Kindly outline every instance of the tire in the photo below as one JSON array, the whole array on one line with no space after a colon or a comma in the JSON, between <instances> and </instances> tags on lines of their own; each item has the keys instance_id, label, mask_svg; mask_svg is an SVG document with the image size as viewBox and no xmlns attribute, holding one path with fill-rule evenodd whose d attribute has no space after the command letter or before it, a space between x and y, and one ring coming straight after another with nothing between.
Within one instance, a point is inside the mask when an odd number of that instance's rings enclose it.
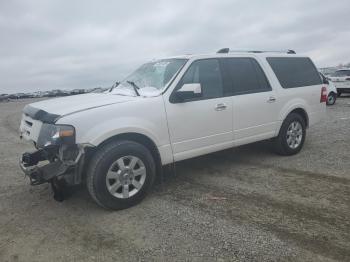
<instances>
[{"instance_id":1,"label":"tire","mask_svg":"<svg viewBox=\"0 0 350 262\"><path fill-rule=\"evenodd\" d=\"M332 92L327 96L327 100L326 104L329 105L334 105L336 101L336 97L337 97L335 93L333 92Z\"/></svg>"},{"instance_id":2,"label":"tire","mask_svg":"<svg viewBox=\"0 0 350 262\"><path fill-rule=\"evenodd\" d=\"M305 140L306 132L306 124L304 118L300 114L294 113L290 113L283 122L278 135L273 141L274 145L274 149L277 154L283 155L287 156L297 154L302 148ZM298 143L293 144L292 142L294 137ZM295 124L296 129L293 128L292 124Z\"/></svg>"},{"instance_id":3,"label":"tire","mask_svg":"<svg viewBox=\"0 0 350 262\"><path fill-rule=\"evenodd\" d=\"M86 184L89 192L96 203L103 207L108 209L119 210L131 207L137 204L143 199L155 180L156 172L156 168L154 160L150 151L144 146L136 142L125 140L120 141L114 141L102 147L96 152L92 158L88 168Z\"/></svg>"},{"instance_id":4,"label":"tire","mask_svg":"<svg viewBox=\"0 0 350 262\"><path fill-rule=\"evenodd\" d=\"M337 96L340 97L342 93L338 91L337 92Z\"/></svg>"}]
</instances>

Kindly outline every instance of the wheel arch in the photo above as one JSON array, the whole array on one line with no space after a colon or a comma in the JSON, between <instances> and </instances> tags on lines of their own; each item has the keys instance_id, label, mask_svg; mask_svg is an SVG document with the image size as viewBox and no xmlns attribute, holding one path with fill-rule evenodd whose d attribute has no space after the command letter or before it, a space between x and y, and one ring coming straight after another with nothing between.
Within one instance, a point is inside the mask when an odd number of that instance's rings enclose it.
<instances>
[{"instance_id":1,"label":"wheel arch","mask_svg":"<svg viewBox=\"0 0 350 262\"><path fill-rule=\"evenodd\" d=\"M160 153L156 144L152 139L145 135L140 133L132 132L129 132L125 133L121 133L110 137L106 139L96 146L94 150L98 150L100 148L113 141L120 140L127 140L131 141L136 142L146 147L151 153L155 162L156 166L156 170L157 174L161 174L162 170L162 162Z\"/></svg>"},{"instance_id":2,"label":"wheel arch","mask_svg":"<svg viewBox=\"0 0 350 262\"><path fill-rule=\"evenodd\" d=\"M286 117L292 113L296 113L300 115L304 120L307 128L308 126L309 128L309 117L305 109L304 109L300 107L296 108L289 112L286 116Z\"/></svg>"}]
</instances>

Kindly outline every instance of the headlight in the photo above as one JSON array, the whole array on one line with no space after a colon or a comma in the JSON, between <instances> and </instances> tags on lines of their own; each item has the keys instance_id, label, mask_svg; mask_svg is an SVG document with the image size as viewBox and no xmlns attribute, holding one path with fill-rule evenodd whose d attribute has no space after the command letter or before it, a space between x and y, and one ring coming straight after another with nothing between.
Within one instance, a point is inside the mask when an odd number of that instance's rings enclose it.
<instances>
[{"instance_id":1,"label":"headlight","mask_svg":"<svg viewBox=\"0 0 350 262\"><path fill-rule=\"evenodd\" d=\"M41 148L44 147L52 145L70 144L75 144L75 130L73 126L65 125L64 125L43 124L41 128L40 133L38 138L37 147Z\"/></svg>"}]
</instances>

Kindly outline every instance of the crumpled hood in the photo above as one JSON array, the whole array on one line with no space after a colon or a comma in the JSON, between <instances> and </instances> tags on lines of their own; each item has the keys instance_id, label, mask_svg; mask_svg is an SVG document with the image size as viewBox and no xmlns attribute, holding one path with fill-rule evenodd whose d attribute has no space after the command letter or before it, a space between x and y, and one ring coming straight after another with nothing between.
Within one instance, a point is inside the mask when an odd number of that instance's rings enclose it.
<instances>
[{"instance_id":1,"label":"crumpled hood","mask_svg":"<svg viewBox=\"0 0 350 262\"><path fill-rule=\"evenodd\" d=\"M117 95L109 93L92 93L90 94L85 94L66 97L46 100L38 102L33 103L29 105L24 108L23 112L28 115L35 119L41 120L44 122L51 122L55 120L60 117L70 114L87 110L99 107L113 104L122 103L135 100L138 97L129 96L125 96ZM44 121L48 115L50 120Z\"/></svg>"}]
</instances>

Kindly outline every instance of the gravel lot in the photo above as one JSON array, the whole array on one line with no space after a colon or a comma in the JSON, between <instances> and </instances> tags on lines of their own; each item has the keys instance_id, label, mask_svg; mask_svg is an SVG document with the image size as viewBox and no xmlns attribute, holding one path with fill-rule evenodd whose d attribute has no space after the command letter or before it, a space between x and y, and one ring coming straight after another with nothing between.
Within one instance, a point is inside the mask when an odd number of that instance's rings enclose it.
<instances>
[{"instance_id":1,"label":"gravel lot","mask_svg":"<svg viewBox=\"0 0 350 262\"><path fill-rule=\"evenodd\" d=\"M153 190L141 204L130 209L114 212L104 210L93 203L84 187L75 189L70 198L61 203L54 201L48 184L31 187L20 171L17 162L19 155L32 147L19 139L17 132L23 106L33 100L4 103L0 104L0 261L165 261L266 261L350 261L350 97L339 98L335 106L328 108L325 121L309 129L304 149L300 154L290 157L280 157L271 153L266 142L249 145L181 162L176 165L176 174L167 173L164 182L156 184Z\"/></svg>"}]
</instances>

